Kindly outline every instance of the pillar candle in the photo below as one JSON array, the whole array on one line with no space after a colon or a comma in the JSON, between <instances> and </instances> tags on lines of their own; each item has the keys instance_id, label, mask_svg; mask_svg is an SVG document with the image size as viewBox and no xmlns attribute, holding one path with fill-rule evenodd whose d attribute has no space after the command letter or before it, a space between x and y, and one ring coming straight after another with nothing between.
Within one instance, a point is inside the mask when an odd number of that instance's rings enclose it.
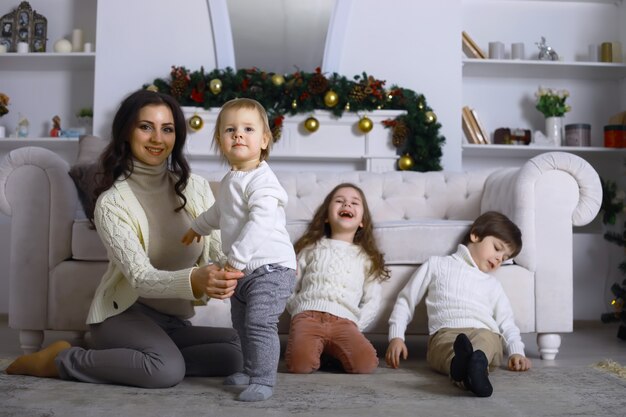
<instances>
[{"instance_id":1,"label":"pillar candle","mask_svg":"<svg viewBox=\"0 0 626 417\"><path fill-rule=\"evenodd\" d=\"M83 48L83 33L81 29L74 29L72 33L72 52L82 52Z\"/></svg>"}]
</instances>

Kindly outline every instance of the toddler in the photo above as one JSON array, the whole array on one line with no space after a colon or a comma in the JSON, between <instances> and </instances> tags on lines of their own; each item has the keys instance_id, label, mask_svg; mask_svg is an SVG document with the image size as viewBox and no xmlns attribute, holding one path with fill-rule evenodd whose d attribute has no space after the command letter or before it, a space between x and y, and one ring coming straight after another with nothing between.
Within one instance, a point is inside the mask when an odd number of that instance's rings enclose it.
<instances>
[{"instance_id":1,"label":"toddler","mask_svg":"<svg viewBox=\"0 0 626 417\"><path fill-rule=\"evenodd\" d=\"M243 271L246 275L241 278L231 299L231 310L233 326L239 333L244 359L244 369L242 373L235 373L225 380L225 385L248 385L237 398L242 401L261 401L272 397L280 352L280 345L277 330L277 323L294 288L296 263L294 250L285 226L286 221L285 208L287 204L287 194L266 162L272 138L266 111L257 101L240 97L224 104L217 118L214 136L214 144L228 161L231 169L221 180L216 204L196 218L182 240L183 244L189 244L216 229L220 229L223 249L227 259L224 269L228 271Z\"/></svg>"}]
</instances>

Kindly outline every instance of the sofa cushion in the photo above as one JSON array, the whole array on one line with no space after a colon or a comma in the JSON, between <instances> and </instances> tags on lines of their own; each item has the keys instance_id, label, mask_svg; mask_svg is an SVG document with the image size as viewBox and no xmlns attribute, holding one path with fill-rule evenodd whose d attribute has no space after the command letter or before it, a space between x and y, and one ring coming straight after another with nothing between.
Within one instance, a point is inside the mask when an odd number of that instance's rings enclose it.
<instances>
[{"instance_id":1,"label":"sofa cushion","mask_svg":"<svg viewBox=\"0 0 626 417\"><path fill-rule=\"evenodd\" d=\"M106 250L93 226L89 220L82 218L84 219L75 219L72 228L72 257L74 260L93 261L108 261Z\"/></svg>"},{"instance_id":2,"label":"sofa cushion","mask_svg":"<svg viewBox=\"0 0 626 417\"><path fill-rule=\"evenodd\" d=\"M81 136L79 140L77 159L75 163L70 169L69 174L76 186L79 199L87 217L92 217L95 203L92 197L94 189L94 177L97 171L97 162L100 155L108 143L107 141L95 136Z\"/></svg>"},{"instance_id":3,"label":"sofa cushion","mask_svg":"<svg viewBox=\"0 0 626 417\"><path fill-rule=\"evenodd\" d=\"M386 264L391 265L421 264L432 256L440 256L454 252L458 244L471 225L472 221L454 220L421 219L408 221L385 221L374 224L374 232L379 248L384 253ZM305 232L308 222L304 220L290 220L287 224L287 229L293 244Z\"/></svg>"}]
</instances>

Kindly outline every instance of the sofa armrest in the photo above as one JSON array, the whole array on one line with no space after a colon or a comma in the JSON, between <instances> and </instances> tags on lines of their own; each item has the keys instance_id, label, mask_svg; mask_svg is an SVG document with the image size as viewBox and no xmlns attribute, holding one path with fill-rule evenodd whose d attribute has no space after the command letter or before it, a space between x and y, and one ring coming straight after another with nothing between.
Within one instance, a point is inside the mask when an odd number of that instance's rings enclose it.
<instances>
[{"instance_id":1,"label":"sofa armrest","mask_svg":"<svg viewBox=\"0 0 626 417\"><path fill-rule=\"evenodd\" d=\"M46 325L48 302L48 289L49 271L64 260L71 257L71 241L72 225L79 202L76 189L72 180L68 174L69 166L59 155L47 149L36 147L23 147L11 151L0 163L0 211L11 218L11 233L9 263L9 323L12 327L24 329L43 329Z\"/></svg>"},{"instance_id":2,"label":"sofa armrest","mask_svg":"<svg viewBox=\"0 0 626 417\"><path fill-rule=\"evenodd\" d=\"M599 211L602 199L602 188L598 174L588 162L578 156L563 152L548 152L528 160L521 168L496 171L487 178L480 211L496 210L506 213L522 230L523 247L515 262L535 273L536 315L536 332L556 332L571 331L573 323L573 226L585 225L593 220Z\"/></svg>"}]
</instances>

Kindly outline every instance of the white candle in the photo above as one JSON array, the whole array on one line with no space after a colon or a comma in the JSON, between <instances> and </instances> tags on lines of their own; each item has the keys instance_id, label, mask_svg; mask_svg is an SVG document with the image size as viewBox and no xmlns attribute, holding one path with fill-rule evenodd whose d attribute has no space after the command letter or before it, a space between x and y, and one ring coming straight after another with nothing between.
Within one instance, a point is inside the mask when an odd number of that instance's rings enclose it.
<instances>
[{"instance_id":1,"label":"white candle","mask_svg":"<svg viewBox=\"0 0 626 417\"><path fill-rule=\"evenodd\" d=\"M88 42L87 41L84 45L83 52L89 53L93 52L92 43Z\"/></svg>"},{"instance_id":2,"label":"white candle","mask_svg":"<svg viewBox=\"0 0 626 417\"><path fill-rule=\"evenodd\" d=\"M17 47L17 53L28 53L29 51L29 46L27 42L18 42Z\"/></svg>"},{"instance_id":3,"label":"white candle","mask_svg":"<svg viewBox=\"0 0 626 417\"><path fill-rule=\"evenodd\" d=\"M0 53L5 53L7 52L7 48L5 44L0 44Z\"/></svg>"},{"instance_id":4,"label":"white candle","mask_svg":"<svg viewBox=\"0 0 626 417\"><path fill-rule=\"evenodd\" d=\"M72 52L81 52L83 47L83 33L81 29L74 29L72 33Z\"/></svg>"}]
</instances>

